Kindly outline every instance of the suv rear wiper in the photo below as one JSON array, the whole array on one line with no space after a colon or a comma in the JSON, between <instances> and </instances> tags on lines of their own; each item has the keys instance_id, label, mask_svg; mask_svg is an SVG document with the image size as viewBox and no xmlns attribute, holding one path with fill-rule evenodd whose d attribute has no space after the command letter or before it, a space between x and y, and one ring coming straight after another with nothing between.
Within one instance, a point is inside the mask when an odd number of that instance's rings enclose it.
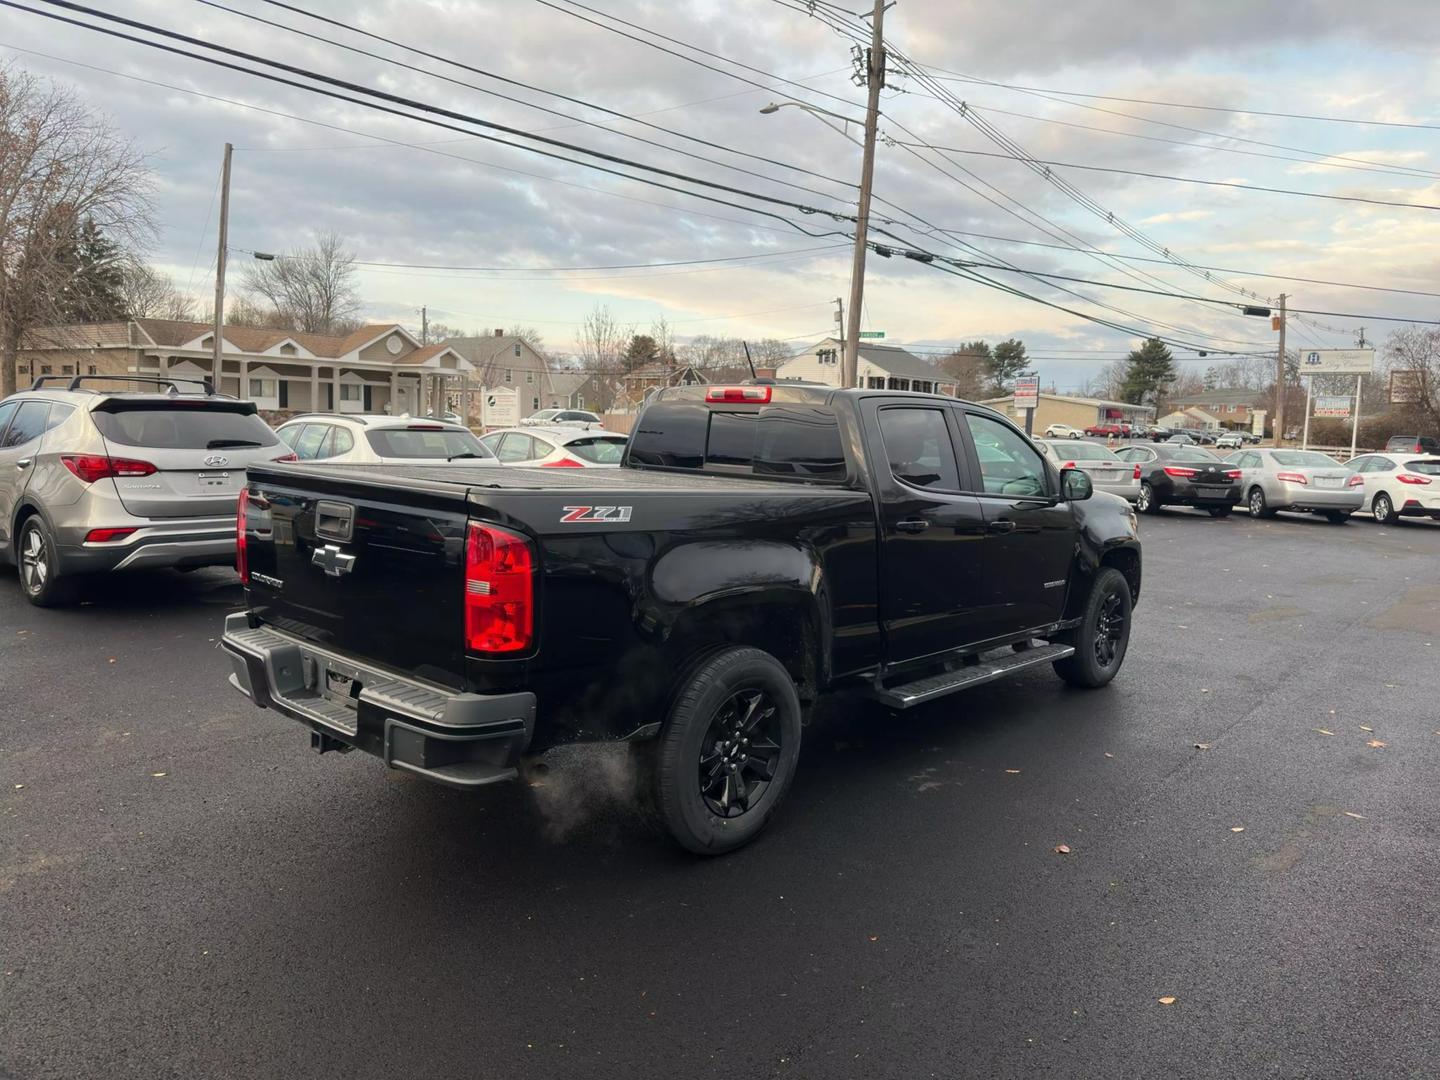
<instances>
[{"instance_id":1,"label":"suv rear wiper","mask_svg":"<svg viewBox=\"0 0 1440 1080\"><path fill-rule=\"evenodd\" d=\"M240 439L214 439L207 442L206 449L236 448L258 448L265 444L256 441Z\"/></svg>"},{"instance_id":2,"label":"suv rear wiper","mask_svg":"<svg viewBox=\"0 0 1440 1080\"><path fill-rule=\"evenodd\" d=\"M483 456L470 451L466 451L446 457L447 462L451 462L458 459L473 458L480 458Z\"/></svg>"}]
</instances>

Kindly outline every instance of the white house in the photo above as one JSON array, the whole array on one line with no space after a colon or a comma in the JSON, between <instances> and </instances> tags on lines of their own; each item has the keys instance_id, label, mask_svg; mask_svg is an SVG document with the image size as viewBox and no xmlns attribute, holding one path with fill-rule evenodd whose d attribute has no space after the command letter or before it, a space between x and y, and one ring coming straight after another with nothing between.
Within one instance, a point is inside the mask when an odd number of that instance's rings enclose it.
<instances>
[{"instance_id":1,"label":"white house","mask_svg":"<svg viewBox=\"0 0 1440 1080\"><path fill-rule=\"evenodd\" d=\"M858 350L857 373L858 385L864 388L910 390L921 392L953 393L953 387L943 382L944 374L924 360L897 346L862 343ZM805 380L840 387L843 346L840 340L832 337L818 342L805 352L789 360L777 369L776 378L780 380Z\"/></svg>"}]
</instances>

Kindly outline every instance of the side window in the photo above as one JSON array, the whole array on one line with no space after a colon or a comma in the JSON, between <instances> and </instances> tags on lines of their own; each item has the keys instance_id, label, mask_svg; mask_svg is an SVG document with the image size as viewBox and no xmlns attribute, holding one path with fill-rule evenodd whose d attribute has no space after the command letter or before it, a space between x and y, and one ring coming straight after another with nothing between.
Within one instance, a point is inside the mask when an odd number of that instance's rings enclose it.
<instances>
[{"instance_id":1,"label":"side window","mask_svg":"<svg viewBox=\"0 0 1440 1080\"><path fill-rule=\"evenodd\" d=\"M44 432L50 403L43 401L27 401L21 403L0 444L0 448L8 448L22 446L38 438Z\"/></svg>"},{"instance_id":2,"label":"side window","mask_svg":"<svg viewBox=\"0 0 1440 1080\"><path fill-rule=\"evenodd\" d=\"M966 414L965 418L973 439L986 493L1020 497L1046 496L1047 492L1046 474L1042 458L1025 439L1008 426L987 417Z\"/></svg>"},{"instance_id":3,"label":"side window","mask_svg":"<svg viewBox=\"0 0 1440 1080\"><path fill-rule=\"evenodd\" d=\"M57 403L52 403L44 428L47 432L65 422L74 411L74 407Z\"/></svg>"},{"instance_id":4,"label":"side window","mask_svg":"<svg viewBox=\"0 0 1440 1080\"><path fill-rule=\"evenodd\" d=\"M9 422L18 408L20 403L15 401L11 401L0 405L0 440L3 440L6 428Z\"/></svg>"},{"instance_id":5,"label":"side window","mask_svg":"<svg viewBox=\"0 0 1440 1080\"><path fill-rule=\"evenodd\" d=\"M299 435L303 429L304 425L297 424L283 427L276 432L278 438L293 450L296 444Z\"/></svg>"},{"instance_id":6,"label":"side window","mask_svg":"<svg viewBox=\"0 0 1440 1080\"><path fill-rule=\"evenodd\" d=\"M958 471L953 445L944 410L936 408L886 408L879 411L879 426L891 472L897 479L916 487L955 491L960 487Z\"/></svg>"},{"instance_id":7,"label":"side window","mask_svg":"<svg viewBox=\"0 0 1440 1080\"><path fill-rule=\"evenodd\" d=\"M306 424L302 432L294 444L295 453L300 460L315 460L319 455L321 446L329 430L329 425L321 424Z\"/></svg>"},{"instance_id":8,"label":"side window","mask_svg":"<svg viewBox=\"0 0 1440 1080\"><path fill-rule=\"evenodd\" d=\"M501 439L497 456L503 462L518 462L528 460L532 457L530 450L531 442L530 436L512 432L504 435Z\"/></svg>"},{"instance_id":9,"label":"side window","mask_svg":"<svg viewBox=\"0 0 1440 1080\"><path fill-rule=\"evenodd\" d=\"M327 448L328 452L327 456L336 456L344 454L353 449L354 443L353 435L348 429L338 426L333 429L333 435Z\"/></svg>"},{"instance_id":10,"label":"side window","mask_svg":"<svg viewBox=\"0 0 1440 1080\"><path fill-rule=\"evenodd\" d=\"M1395 463L1385 458L1376 457L1366 471L1373 473L1381 473L1394 471L1396 467Z\"/></svg>"},{"instance_id":11,"label":"side window","mask_svg":"<svg viewBox=\"0 0 1440 1080\"><path fill-rule=\"evenodd\" d=\"M555 445L538 438L533 438L533 444L532 457L537 458L545 457L555 451Z\"/></svg>"}]
</instances>

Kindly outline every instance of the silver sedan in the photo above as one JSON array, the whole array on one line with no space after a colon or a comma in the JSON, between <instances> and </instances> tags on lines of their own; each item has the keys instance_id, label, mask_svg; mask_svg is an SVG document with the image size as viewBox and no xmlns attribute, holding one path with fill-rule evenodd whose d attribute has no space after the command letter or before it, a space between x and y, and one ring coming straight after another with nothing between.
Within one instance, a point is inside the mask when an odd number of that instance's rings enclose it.
<instances>
[{"instance_id":1,"label":"silver sedan","mask_svg":"<svg viewBox=\"0 0 1440 1080\"><path fill-rule=\"evenodd\" d=\"M1048 458L1059 468L1079 468L1088 475L1095 490L1118 495L1132 503L1138 499L1141 485L1139 468L1135 465L1124 461L1102 443L1064 439L1041 439L1036 441Z\"/></svg>"},{"instance_id":2,"label":"silver sedan","mask_svg":"<svg viewBox=\"0 0 1440 1080\"><path fill-rule=\"evenodd\" d=\"M1361 507L1364 497L1364 487L1351 482L1351 471L1325 454L1315 451L1264 448L1240 451L1227 457L1227 462L1240 469L1242 498L1252 518L1267 518L1282 510L1315 513L1323 516L1333 523L1342 524Z\"/></svg>"}]
</instances>

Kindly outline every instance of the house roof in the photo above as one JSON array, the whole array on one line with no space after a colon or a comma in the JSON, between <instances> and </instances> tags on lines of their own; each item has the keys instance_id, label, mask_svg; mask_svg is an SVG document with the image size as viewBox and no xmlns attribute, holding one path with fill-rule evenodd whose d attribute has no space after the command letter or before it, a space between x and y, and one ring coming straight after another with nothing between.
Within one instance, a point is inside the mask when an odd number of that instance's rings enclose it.
<instances>
[{"instance_id":1,"label":"house roof","mask_svg":"<svg viewBox=\"0 0 1440 1080\"><path fill-rule=\"evenodd\" d=\"M1079 396L1042 393L1037 396L1043 399L1103 408L1131 411L1150 412L1152 407L1132 403ZM1013 394L982 400L979 404L992 405L1012 402Z\"/></svg>"},{"instance_id":2,"label":"house roof","mask_svg":"<svg viewBox=\"0 0 1440 1080\"><path fill-rule=\"evenodd\" d=\"M26 332L22 340L22 349L40 349L49 348L76 349L126 347L131 345L128 322L118 321L101 323L60 325L34 328Z\"/></svg>"},{"instance_id":3,"label":"house roof","mask_svg":"<svg viewBox=\"0 0 1440 1080\"><path fill-rule=\"evenodd\" d=\"M395 358L392 362L397 365L403 365L418 366L446 352L452 352L458 356L462 355L445 343L437 343L428 346L424 346L404 356Z\"/></svg>"},{"instance_id":4,"label":"house roof","mask_svg":"<svg viewBox=\"0 0 1440 1080\"><path fill-rule=\"evenodd\" d=\"M226 325L222 327L222 336L226 342L246 353L262 353L287 340L293 341L318 357L339 358L393 331L403 329L397 324L368 324L347 335L327 335L278 329ZM212 330L211 324L189 321L150 319L137 319L137 323L158 347L181 347Z\"/></svg>"},{"instance_id":5,"label":"house roof","mask_svg":"<svg viewBox=\"0 0 1440 1080\"><path fill-rule=\"evenodd\" d=\"M898 346L861 343L858 349L859 357L890 375L907 378L917 378L927 380L937 380L943 374L928 362ZM830 337L817 342L801 356L812 355L822 348L841 349L843 345L838 338ZM781 365L780 370L800 358L796 357Z\"/></svg>"},{"instance_id":6,"label":"house roof","mask_svg":"<svg viewBox=\"0 0 1440 1080\"><path fill-rule=\"evenodd\" d=\"M556 373L550 376L551 394L567 397L581 388L591 377L589 373L583 372L567 373Z\"/></svg>"}]
</instances>

